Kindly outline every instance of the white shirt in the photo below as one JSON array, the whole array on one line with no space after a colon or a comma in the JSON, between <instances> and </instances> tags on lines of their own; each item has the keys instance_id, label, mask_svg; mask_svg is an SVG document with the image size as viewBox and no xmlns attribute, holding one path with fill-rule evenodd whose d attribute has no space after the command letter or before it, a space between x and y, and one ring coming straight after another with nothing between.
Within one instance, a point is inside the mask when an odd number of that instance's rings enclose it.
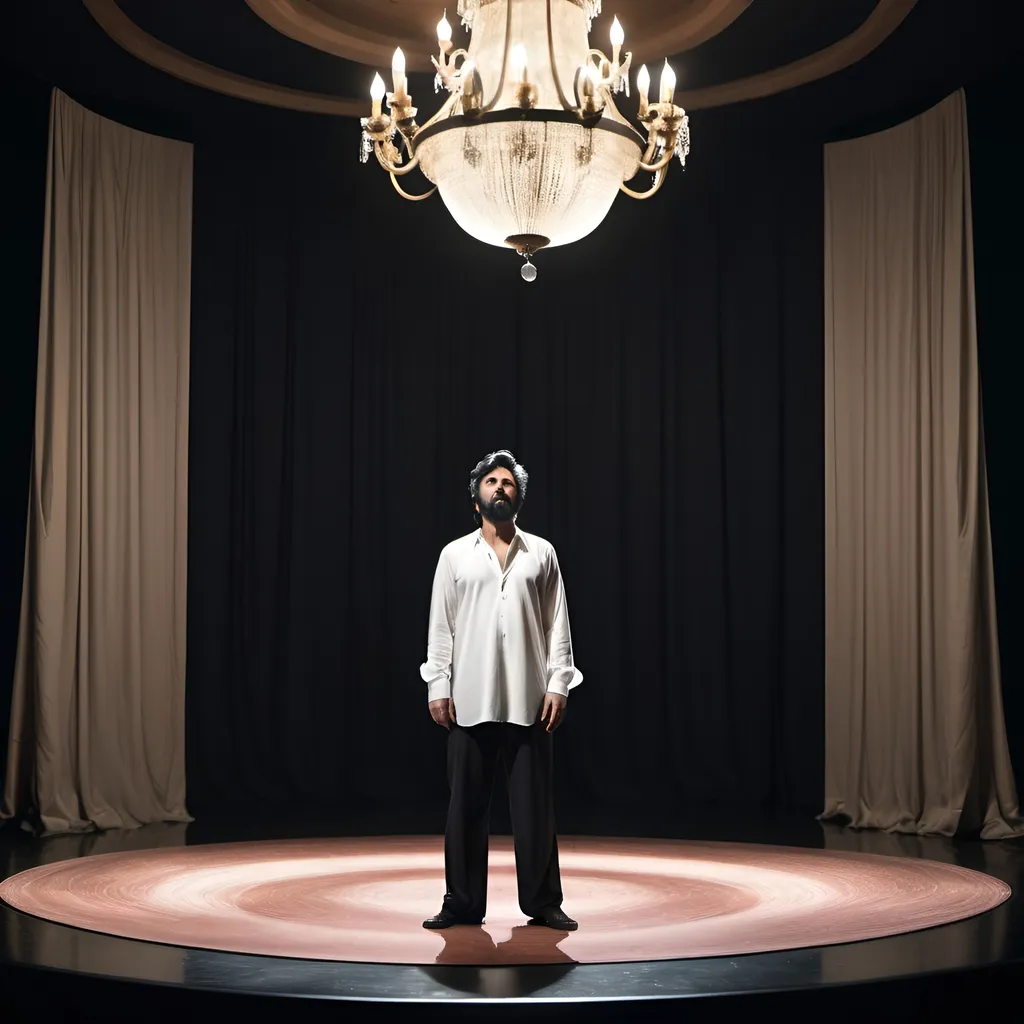
<instances>
[{"instance_id":1,"label":"white shirt","mask_svg":"<svg viewBox=\"0 0 1024 1024\"><path fill-rule=\"evenodd\" d=\"M458 725L467 727L491 720L529 726L538 719L546 690L564 695L583 680L574 665L565 592L554 547L548 541L517 529L508 549L504 568L479 530L449 543L441 552L433 583L428 627L427 660L419 669L428 689L428 701L453 697Z\"/></svg>"}]
</instances>

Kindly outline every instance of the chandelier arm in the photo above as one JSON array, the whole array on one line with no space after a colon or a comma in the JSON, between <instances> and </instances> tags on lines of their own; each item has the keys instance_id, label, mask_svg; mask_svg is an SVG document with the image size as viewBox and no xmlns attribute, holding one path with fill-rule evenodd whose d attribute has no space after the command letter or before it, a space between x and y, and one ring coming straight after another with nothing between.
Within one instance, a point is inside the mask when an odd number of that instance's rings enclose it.
<instances>
[{"instance_id":1,"label":"chandelier arm","mask_svg":"<svg viewBox=\"0 0 1024 1024\"><path fill-rule=\"evenodd\" d=\"M553 0L547 0L547 29L549 52L549 58L555 86L557 91L559 100L564 110L578 113L578 108L569 103L562 86L557 67L553 35L553 21L552 6Z\"/></svg>"},{"instance_id":2,"label":"chandelier arm","mask_svg":"<svg viewBox=\"0 0 1024 1024\"><path fill-rule=\"evenodd\" d=\"M591 48L588 53L588 64L590 59L596 57L598 71L600 71L603 63L607 63L612 72L612 76L608 81L613 84L627 77L631 66L632 58L632 52L626 54L626 59L615 66L604 52L599 49Z\"/></svg>"},{"instance_id":3,"label":"chandelier arm","mask_svg":"<svg viewBox=\"0 0 1024 1024\"><path fill-rule=\"evenodd\" d=\"M620 184L620 190L631 198L639 200L644 200L652 197L659 191L667 175L667 169L664 168L656 173L654 185L646 192L637 192L631 189L624 183Z\"/></svg>"},{"instance_id":4,"label":"chandelier arm","mask_svg":"<svg viewBox=\"0 0 1024 1024\"><path fill-rule=\"evenodd\" d=\"M374 150L378 161L384 169L393 175L403 175L409 173L417 167L419 163L419 156L415 154L407 164L400 166L393 164L384 157L381 150L381 143L375 142Z\"/></svg>"},{"instance_id":5,"label":"chandelier arm","mask_svg":"<svg viewBox=\"0 0 1024 1024\"><path fill-rule=\"evenodd\" d=\"M495 92L490 102L485 105L480 109L480 113L486 113L494 109L501 97L504 87L508 63L510 58L512 27L512 8L513 0L506 0L506 17L505 40L500 78Z\"/></svg>"},{"instance_id":6,"label":"chandelier arm","mask_svg":"<svg viewBox=\"0 0 1024 1024\"><path fill-rule=\"evenodd\" d=\"M426 121L418 130L417 134L427 128L448 116L459 98L454 94L450 94L448 98L439 110ZM413 141L416 139L414 135Z\"/></svg>"},{"instance_id":7,"label":"chandelier arm","mask_svg":"<svg viewBox=\"0 0 1024 1024\"><path fill-rule=\"evenodd\" d=\"M652 173L656 173L667 167L671 162L675 155L675 144L674 140L672 145L667 147L665 156L656 163L651 164L644 160L639 163L639 169Z\"/></svg>"},{"instance_id":8,"label":"chandelier arm","mask_svg":"<svg viewBox=\"0 0 1024 1024\"><path fill-rule=\"evenodd\" d=\"M413 195L403 190L394 172L390 172L390 178L395 189L401 197L407 200L417 202L428 198L438 190L436 185L426 193L419 195Z\"/></svg>"},{"instance_id":9,"label":"chandelier arm","mask_svg":"<svg viewBox=\"0 0 1024 1024\"><path fill-rule=\"evenodd\" d=\"M448 54L441 53L441 61L436 57L432 56L431 61L436 70L438 77L450 94L453 93L452 79L459 73L460 68L456 67L456 61L461 56L464 64L468 56L468 51L462 47Z\"/></svg>"}]
</instances>

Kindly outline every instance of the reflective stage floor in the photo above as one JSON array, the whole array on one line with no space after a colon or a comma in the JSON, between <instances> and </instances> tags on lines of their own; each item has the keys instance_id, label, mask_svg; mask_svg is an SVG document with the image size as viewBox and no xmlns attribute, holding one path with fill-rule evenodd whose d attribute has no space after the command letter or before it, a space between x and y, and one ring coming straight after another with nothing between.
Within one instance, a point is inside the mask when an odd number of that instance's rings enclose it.
<instances>
[{"instance_id":1,"label":"reflective stage floor","mask_svg":"<svg viewBox=\"0 0 1024 1024\"><path fill-rule=\"evenodd\" d=\"M512 853L507 836L494 836L488 916L484 926L429 933L418 922L436 910L444 884L437 821L412 811L339 824L321 821L161 825L130 831L36 839L11 826L0 830L0 880L0 892L23 910L0 903L0 1019L37 1019L42 1008L83 1019L175 1019L201 1011L309 1019L554 1019L564 1020L735 1019L759 1012L826 1013L832 1020L993 1011L1014 1005L1024 978L1024 843L897 836L800 821L670 820L670 815L601 814L602 834L595 837L595 819L559 821L566 910L581 921L578 933L531 928L516 915ZM396 819L407 834L394 836Z\"/></svg>"}]
</instances>

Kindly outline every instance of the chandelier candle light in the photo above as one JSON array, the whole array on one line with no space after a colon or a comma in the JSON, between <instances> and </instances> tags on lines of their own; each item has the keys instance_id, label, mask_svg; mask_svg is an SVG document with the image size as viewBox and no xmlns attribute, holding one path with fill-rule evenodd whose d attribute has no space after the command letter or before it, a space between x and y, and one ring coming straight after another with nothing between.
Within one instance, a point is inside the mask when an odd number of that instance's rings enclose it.
<instances>
[{"instance_id":1,"label":"chandelier candle light","mask_svg":"<svg viewBox=\"0 0 1024 1024\"><path fill-rule=\"evenodd\" d=\"M362 120L361 161L373 153L402 197L423 200L437 191L458 225L481 242L514 247L525 260L521 274L529 282L537 276L530 258L542 247L568 244L590 234L605 217L619 190L636 199L647 199L660 189L674 155L684 164L690 147L686 112L674 104L675 74L665 61L657 104L649 102L650 76L645 65L637 73L638 117L646 132L646 140L617 109L612 94L628 91L632 54L621 55L625 35L617 17L610 30L611 58L588 44L592 20L600 12L601 0L459 0L458 11L471 34L469 49L452 49L452 28L444 15L437 27L439 54L431 59L436 71L435 91L443 87L450 94L437 113L421 126L409 94L404 53L397 48L392 63L392 92L386 94L389 113L381 112L386 85L378 73L371 84L371 116ZM435 188L414 196L403 189L398 179L418 167ZM654 175L649 190L636 193L625 184L641 170Z\"/></svg>"}]
</instances>

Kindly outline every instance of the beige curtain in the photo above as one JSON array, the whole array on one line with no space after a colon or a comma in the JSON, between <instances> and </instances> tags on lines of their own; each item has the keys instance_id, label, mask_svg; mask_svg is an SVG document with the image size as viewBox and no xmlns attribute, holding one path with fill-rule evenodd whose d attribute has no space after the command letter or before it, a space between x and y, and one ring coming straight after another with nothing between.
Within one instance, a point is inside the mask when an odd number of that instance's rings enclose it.
<instances>
[{"instance_id":1,"label":"beige curtain","mask_svg":"<svg viewBox=\"0 0 1024 1024\"><path fill-rule=\"evenodd\" d=\"M44 834L129 827L156 821L186 821L184 756L187 458L192 160L191 146L134 131L97 116L55 90L51 110L34 445L29 499L22 603L3 815L24 817Z\"/></svg>"},{"instance_id":2,"label":"beige curtain","mask_svg":"<svg viewBox=\"0 0 1024 1024\"><path fill-rule=\"evenodd\" d=\"M824 814L858 826L921 834L978 830L989 839L1024 833L1006 740L1002 708L977 357L967 128L964 96L961 91L905 125L868 137L825 147L826 239L826 802Z\"/></svg>"}]
</instances>

